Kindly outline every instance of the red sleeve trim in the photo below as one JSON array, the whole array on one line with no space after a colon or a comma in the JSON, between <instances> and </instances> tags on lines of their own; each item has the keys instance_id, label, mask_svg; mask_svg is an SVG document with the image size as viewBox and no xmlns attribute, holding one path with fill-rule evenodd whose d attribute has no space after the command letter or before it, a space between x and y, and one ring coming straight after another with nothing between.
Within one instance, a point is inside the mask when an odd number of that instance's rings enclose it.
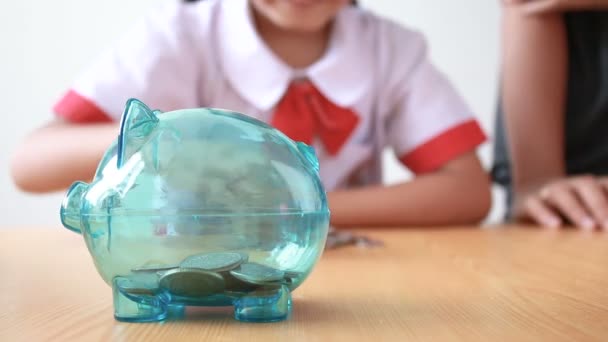
<instances>
[{"instance_id":1,"label":"red sleeve trim","mask_svg":"<svg viewBox=\"0 0 608 342\"><path fill-rule=\"evenodd\" d=\"M64 96L53 108L56 115L71 122L78 123L87 123L110 122L114 120L111 117L90 100L82 96L73 90L69 90Z\"/></svg>"},{"instance_id":2,"label":"red sleeve trim","mask_svg":"<svg viewBox=\"0 0 608 342\"><path fill-rule=\"evenodd\" d=\"M483 132L477 121L471 120L453 127L437 136L400 158L400 161L411 170L416 173L425 173L435 171L446 163L461 155L471 151L481 144L486 141L487 137Z\"/></svg>"}]
</instances>

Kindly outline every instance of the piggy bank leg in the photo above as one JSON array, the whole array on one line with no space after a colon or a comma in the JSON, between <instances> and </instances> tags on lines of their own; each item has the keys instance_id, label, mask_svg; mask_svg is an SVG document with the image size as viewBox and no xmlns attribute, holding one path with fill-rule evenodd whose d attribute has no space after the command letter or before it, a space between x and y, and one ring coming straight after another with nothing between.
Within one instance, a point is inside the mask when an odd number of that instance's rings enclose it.
<instances>
[{"instance_id":1,"label":"piggy bank leg","mask_svg":"<svg viewBox=\"0 0 608 342\"><path fill-rule=\"evenodd\" d=\"M113 282L114 314L116 320L126 322L152 322L166 320L168 313L168 307L167 302L163 299L163 294L145 293L142 294L138 293L136 294L125 292L122 287L118 285L121 279L117 278Z\"/></svg>"},{"instance_id":2,"label":"piggy bank leg","mask_svg":"<svg viewBox=\"0 0 608 342\"><path fill-rule=\"evenodd\" d=\"M272 322L281 321L287 319L291 312L291 293L287 286L281 285L282 286L269 287L263 288L250 293L245 296L238 299L234 302L235 313L235 319L246 322Z\"/></svg>"}]
</instances>

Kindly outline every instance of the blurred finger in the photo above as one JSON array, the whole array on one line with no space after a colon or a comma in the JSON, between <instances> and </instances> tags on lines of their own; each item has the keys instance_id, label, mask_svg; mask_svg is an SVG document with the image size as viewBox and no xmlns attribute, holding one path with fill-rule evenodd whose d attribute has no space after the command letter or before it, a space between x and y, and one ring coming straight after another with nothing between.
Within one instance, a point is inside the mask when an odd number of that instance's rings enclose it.
<instances>
[{"instance_id":1,"label":"blurred finger","mask_svg":"<svg viewBox=\"0 0 608 342\"><path fill-rule=\"evenodd\" d=\"M502 3L506 5L514 5L523 3L527 0L502 0Z\"/></svg>"},{"instance_id":2,"label":"blurred finger","mask_svg":"<svg viewBox=\"0 0 608 342\"><path fill-rule=\"evenodd\" d=\"M587 211L592 214L597 224L601 225L603 229L608 229L608 199L606 191L602 187L599 181L598 181L590 177L582 180L576 183L575 188Z\"/></svg>"},{"instance_id":3,"label":"blurred finger","mask_svg":"<svg viewBox=\"0 0 608 342\"><path fill-rule=\"evenodd\" d=\"M596 224L577 197L573 190L566 186L556 186L551 188L546 200L550 205L560 211L570 222L579 227L589 230L594 229Z\"/></svg>"},{"instance_id":4,"label":"blurred finger","mask_svg":"<svg viewBox=\"0 0 608 342\"><path fill-rule=\"evenodd\" d=\"M534 196L529 196L526 200L524 204L525 208L525 212L532 220L541 225L550 228L559 228L562 224L562 222L558 215L550 208L538 197Z\"/></svg>"},{"instance_id":5,"label":"blurred finger","mask_svg":"<svg viewBox=\"0 0 608 342\"><path fill-rule=\"evenodd\" d=\"M561 10L562 5L563 1L557 0L536 0L532 1L528 1L524 4L522 6L524 12L531 15L540 14L557 11Z\"/></svg>"},{"instance_id":6,"label":"blurred finger","mask_svg":"<svg viewBox=\"0 0 608 342\"><path fill-rule=\"evenodd\" d=\"M598 177L598 182L602 185L605 191L608 191L608 177L600 177L599 179Z\"/></svg>"},{"instance_id":7,"label":"blurred finger","mask_svg":"<svg viewBox=\"0 0 608 342\"><path fill-rule=\"evenodd\" d=\"M602 187L602 189L604 193L604 194L608 199L608 177L601 177L597 179L599 180L598 181ZM604 226L604 230L608 231L608 227Z\"/></svg>"}]
</instances>

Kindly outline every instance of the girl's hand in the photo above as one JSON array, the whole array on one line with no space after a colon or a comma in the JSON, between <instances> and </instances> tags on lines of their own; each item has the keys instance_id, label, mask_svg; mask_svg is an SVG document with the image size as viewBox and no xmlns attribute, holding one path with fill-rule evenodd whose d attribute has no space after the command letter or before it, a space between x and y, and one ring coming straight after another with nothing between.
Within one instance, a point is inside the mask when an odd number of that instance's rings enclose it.
<instances>
[{"instance_id":1,"label":"girl's hand","mask_svg":"<svg viewBox=\"0 0 608 342\"><path fill-rule=\"evenodd\" d=\"M522 7L523 11L529 14L540 14L556 12L560 12L582 10L595 10L608 9L608 0L502 0L507 5L518 5Z\"/></svg>"},{"instance_id":2,"label":"girl's hand","mask_svg":"<svg viewBox=\"0 0 608 342\"><path fill-rule=\"evenodd\" d=\"M578 227L589 230L598 229L608 230L608 177L582 176L563 178L543 185L539 188L522 195L516 196L514 207L514 217L520 219L530 219L543 226L551 228L558 228L566 223L570 223Z\"/></svg>"}]
</instances>

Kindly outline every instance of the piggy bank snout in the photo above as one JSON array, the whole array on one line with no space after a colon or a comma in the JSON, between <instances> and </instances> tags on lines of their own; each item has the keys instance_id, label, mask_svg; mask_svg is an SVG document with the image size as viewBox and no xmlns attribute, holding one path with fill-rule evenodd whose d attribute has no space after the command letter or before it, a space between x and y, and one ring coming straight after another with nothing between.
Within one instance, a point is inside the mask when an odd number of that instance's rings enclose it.
<instances>
[{"instance_id":1,"label":"piggy bank snout","mask_svg":"<svg viewBox=\"0 0 608 342\"><path fill-rule=\"evenodd\" d=\"M82 201L85 194L88 191L89 185L83 182L75 182L69 189L66 196L63 201L60 212L61 221L64 227L77 233L81 233L81 211Z\"/></svg>"}]
</instances>

